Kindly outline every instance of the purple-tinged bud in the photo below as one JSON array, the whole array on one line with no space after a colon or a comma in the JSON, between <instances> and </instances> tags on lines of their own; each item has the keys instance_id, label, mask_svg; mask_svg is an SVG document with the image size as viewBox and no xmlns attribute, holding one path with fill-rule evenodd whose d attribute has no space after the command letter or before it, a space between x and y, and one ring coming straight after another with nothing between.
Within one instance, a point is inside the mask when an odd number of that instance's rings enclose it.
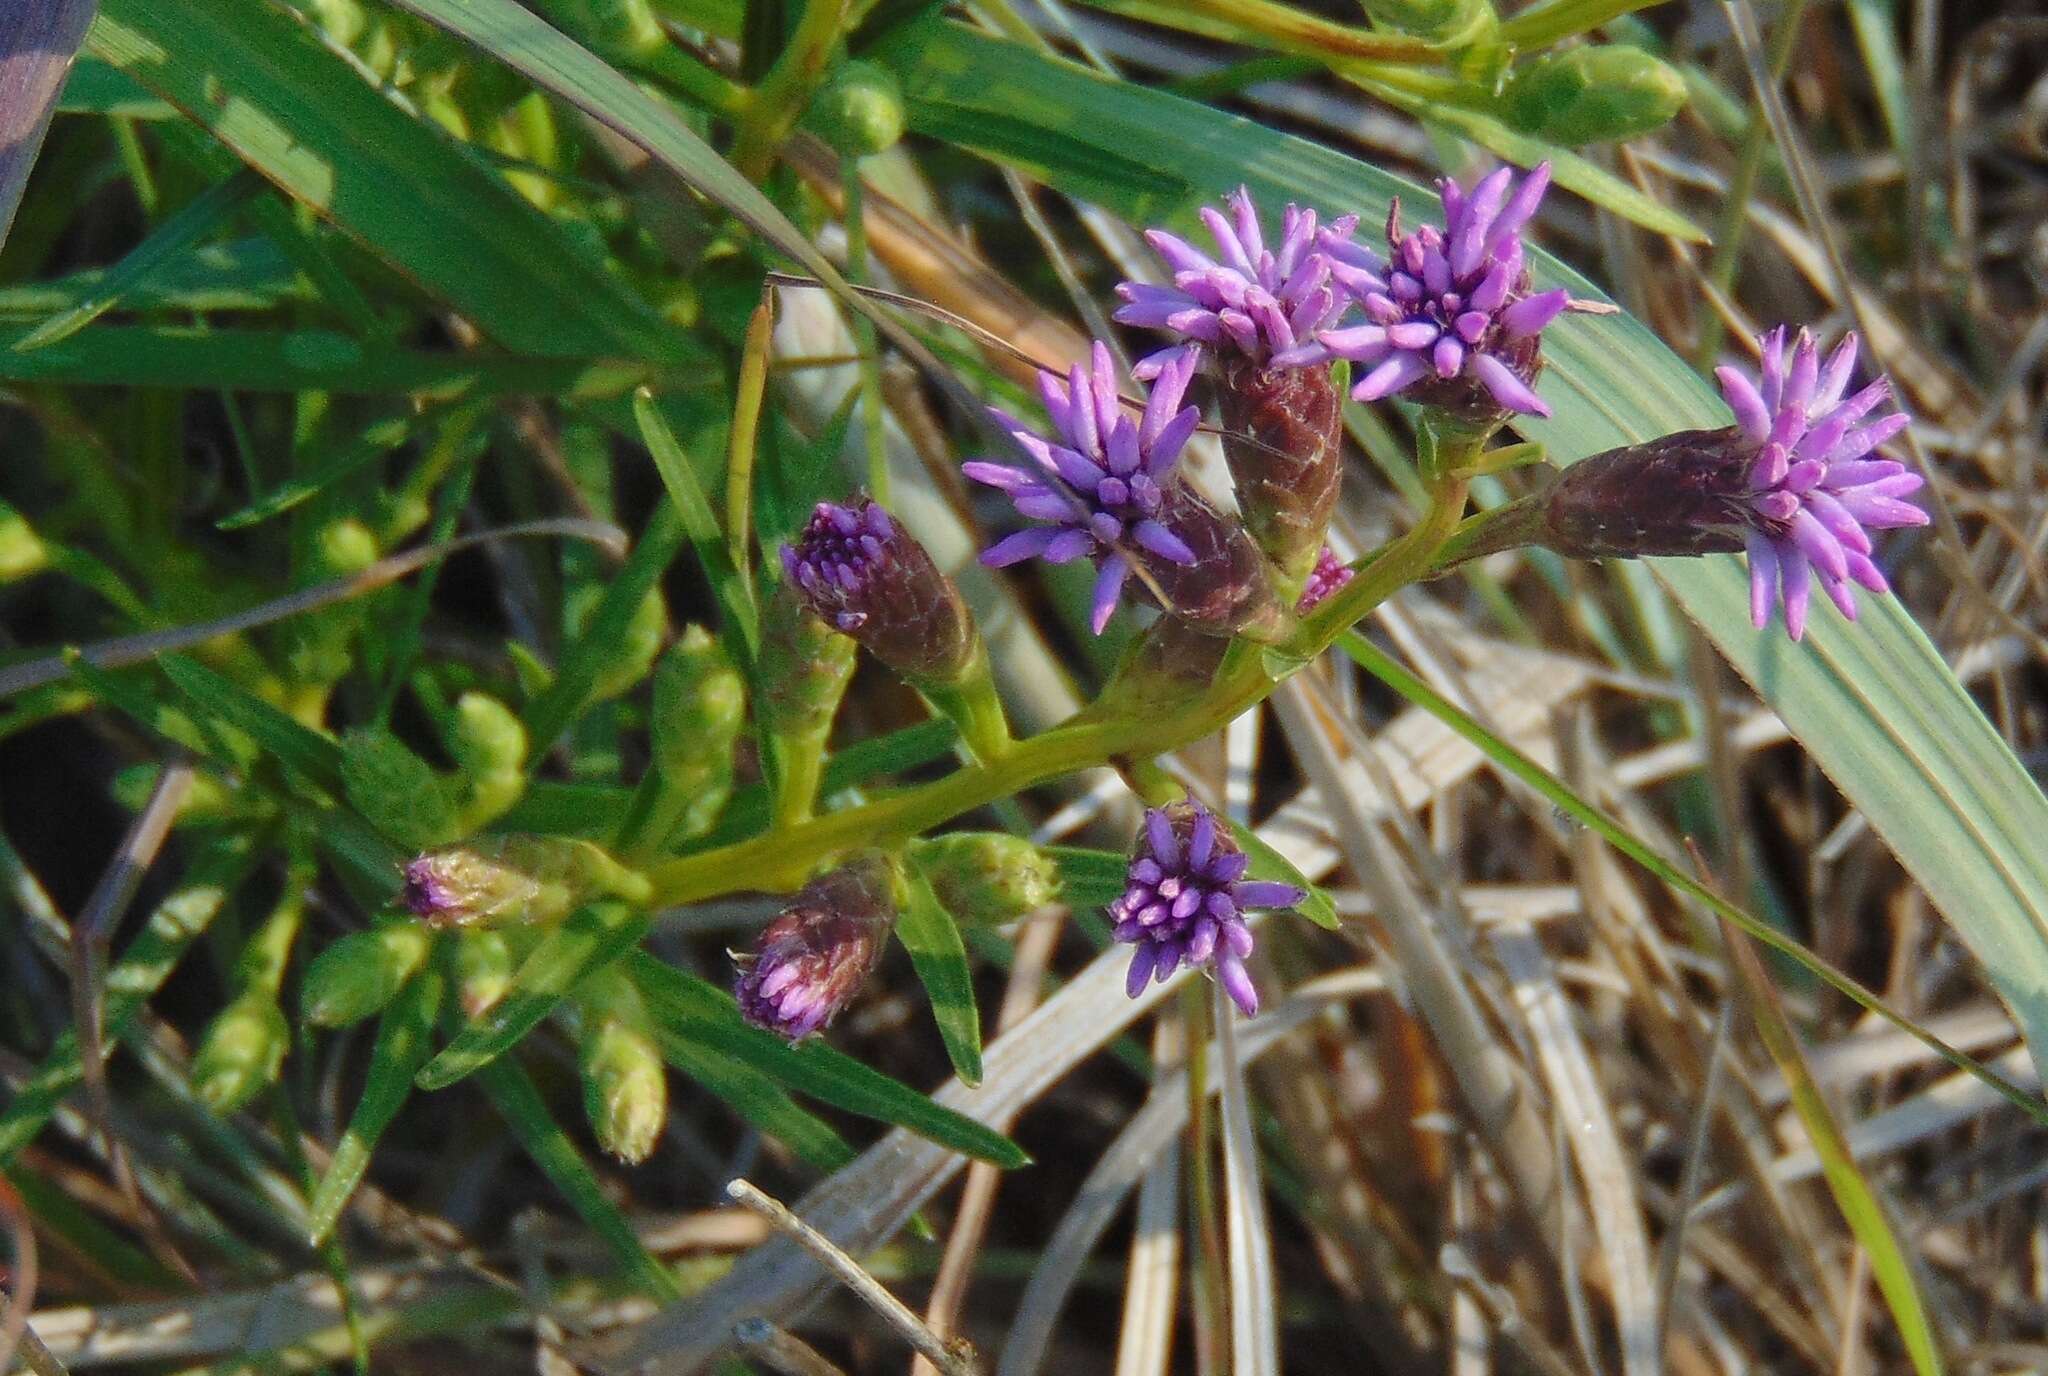
<instances>
[{"instance_id":1,"label":"purple-tinged bud","mask_svg":"<svg viewBox=\"0 0 2048 1376\"><path fill-rule=\"evenodd\" d=\"M897 916L897 876L893 862L880 854L864 856L810 883L761 933L753 953L733 955L739 972L734 992L743 1015L749 1023L795 1041L822 1030L849 1004L878 963Z\"/></svg>"},{"instance_id":2,"label":"purple-tinged bud","mask_svg":"<svg viewBox=\"0 0 2048 1376\"><path fill-rule=\"evenodd\" d=\"M430 927L485 927L517 924L538 925L559 920L582 903L601 896L615 896L633 902L644 901L652 891L645 876L618 863L602 849L589 841L528 834L510 834L425 852L404 865L401 903Z\"/></svg>"},{"instance_id":3,"label":"purple-tinged bud","mask_svg":"<svg viewBox=\"0 0 2048 1376\"><path fill-rule=\"evenodd\" d=\"M1588 458L1560 474L1541 498L1542 522L1536 541L1573 558L1690 555L1747 550L1750 565L1752 617L1759 629L1767 625L1781 591L1790 638L1802 638L1814 580L1851 621L1857 612L1852 583L1882 594L1890 589L1872 558L1871 531L1926 524L1927 514L1906 501L1924 482L1904 464L1872 455L1909 423L1899 412L1858 424L1891 395L1882 377L1844 399L1858 353L1856 336L1847 336L1822 365L1815 342L1803 329L1790 344L1783 326L1762 337L1763 368L1759 383L1731 366L1717 372L1737 425L1720 430L1684 432Z\"/></svg>"},{"instance_id":4,"label":"purple-tinged bud","mask_svg":"<svg viewBox=\"0 0 2048 1376\"><path fill-rule=\"evenodd\" d=\"M1364 324L1320 332L1315 341L1275 360L1294 365L1341 356L1362 367L1352 396L1367 403L1398 395L1444 413L1460 427L1485 430L1513 412L1547 417L1551 412L1533 388L1540 366L1540 333L1561 311L1600 309L1571 299L1562 288L1531 294L1521 235L1550 181L1549 163L1543 163L1514 187L1510 168L1499 168L1466 192L1448 177L1437 182L1445 221L1402 233L1398 200L1389 212L1384 256L1350 240L1346 224L1324 231L1320 241L1336 281L1363 308Z\"/></svg>"},{"instance_id":5,"label":"purple-tinged bud","mask_svg":"<svg viewBox=\"0 0 2048 1376\"><path fill-rule=\"evenodd\" d=\"M974 660L979 638L970 614L955 584L939 570L925 549L877 503L861 496L850 507L821 502L794 544L783 546L781 556L789 581L813 613L863 646L893 670L915 681L954 681L967 672Z\"/></svg>"},{"instance_id":6,"label":"purple-tinged bud","mask_svg":"<svg viewBox=\"0 0 2048 1376\"><path fill-rule=\"evenodd\" d=\"M1331 548L1323 546L1299 597L1296 609L1297 615L1306 615L1327 598L1348 584L1355 575L1355 571L1340 560Z\"/></svg>"},{"instance_id":7,"label":"purple-tinged bud","mask_svg":"<svg viewBox=\"0 0 2048 1376\"><path fill-rule=\"evenodd\" d=\"M1096 342L1088 370L1077 365L1066 382L1049 373L1039 374L1042 396L1058 437L1050 441L1001 411L991 410L992 419L1033 465L1033 470L979 461L962 466L970 479L1003 490L1020 514L1037 524L1007 537L982 554L984 564L1001 568L1036 556L1054 564L1090 557L1099 569L1090 623L1099 634L1134 575L1141 594L1161 604L1171 614L1215 635L1276 626L1279 612L1258 551L1242 528L1205 503L1174 471L1181 450L1200 422L1197 408L1180 406L1197 360L1185 353L1163 368L1152 388L1141 420L1121 411L1113 362L1106 346Z\"/></svg>"},{"instance_id":8,"label":"purple-tinged bud","mask_svg":"<svg viewBox=\"0 0 2048 1376\"><path fill-rule=\"evenodd\" d=\"M1242 187L1228 199L1228 214L1210 207L1200 213L1221 255L1220 263L1163 229L1148 230L1147 239L1173 272L1173 286L1126 282L1117 289L1126 304L1113 317L1123 323L1166 329L1182 341L1143 360L1133 371L1139 379L1155 379L1188 354L1207 354L1217 360L1225 450L1248 531L1290 589L1306 578L1328 525L1341 485L1341 411L1325 354L1301 366L1281 366L1275 359L1313 341L1341 317L1348 303L1332 284L1329 260L1318 246L1317 214L1290 204L1283 214L1278 252L1266 248L1251 193Z\"/></svg>"},{"instance_id":9,"label":"purple-tinged bud","mask_svg":"<svg viewBox=\"0 0 2048 1376\"><path fill-rule=\"evenodd\" d=\"M1107 909L1116 939L1136 946L1127 978L1127 992L1134 998L1150 980L1164 981L1183 964L1208 969L1247 1017L1256 1013L1259 999L1244 964L1255 944L1244 914L1253 909L1292 907L1306 897L1302 890L1290 884L1245 879L1249 861L1217 818L1202 803L1190 801L1148 811L1128 870L1126 890Z\"/></svg>"}]
</instances>

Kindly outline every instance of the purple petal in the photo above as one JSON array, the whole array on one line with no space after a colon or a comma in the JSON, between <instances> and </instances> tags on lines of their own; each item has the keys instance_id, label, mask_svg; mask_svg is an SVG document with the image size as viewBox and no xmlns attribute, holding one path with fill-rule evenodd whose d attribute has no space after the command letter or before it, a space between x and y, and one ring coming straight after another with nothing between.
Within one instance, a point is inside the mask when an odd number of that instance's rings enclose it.
<instances>
[{"instance_id":1,"label":"purple petal","mask_svg":"<svg viewBox=\"0 0 2048 1376\"><path fill-rule=\"evenodd\" d=\"M1413 352L1403 352L1390 357L1367 374L1353 389L1353 398L1363 402L1376 401L1397 392L1425 375L1428 370L1427 364Z\"/></svg>"},{"instance_id":2,"label":"purple petal","mask_svg":"<svg viewBox=\"0 0 2048 1376\"><path fill-rule=\"evenodd\" d=\"M1491 354L1477 354L1472 361L1472 370L1494 399L1507 410L1547 418L1551 413L1549 406L1505 364Z\"/></svg>"},{"instance_id":3,"label":"purple petal","mask_svg":"<svg viewBox=\"0 0 2048 1376\"><path fill-rule=\"evenodd\" d=\"M1184 541L1159 521L1148 519L1137 523L1132 532L1133 538L1144 549L1182 567L1193 566L1197 561L1196 555Z\"/></svg>"},{"instance_id":4,"label":"purple petal","mask_svg":"<svg viewBox=\"0 0 2048 1376\"><path fill-rule=\"evenodd\" d=\"M1821 414L1835 407L1843 396L1857 358L1859 339L1855 332L1849 332L1840 342L1830 356L1821 374L1811 406L1814 413Z\"/></svg>"},{"instance_id":5,"label":"purple petal","mask_svg":"<svg viewBox=\"0 0 2048 1376\"><path fill-rule=\"evenodd\" d=\"M1533 217L1551 181L1551 164L1547 160L1537 165L1521 183L1506 206L1495 219L1487 232L1482 257L1492 254L1509 235L1516 234Z\"/></svg>"},{"instance_id":6,"label":"purple petal","mask_svg":"<svg viewBox=\"0 0 2048 1376\"><path fill-rule=\"evenodd\" d=\"M1009 535L982 553L979 560L988 567L999 568L1044 555L1049 545L1062 532L1053 527L1035 527Z\"/></svg>"},{"instance_id":7,"label":"purple petal","mask_svg":"<svg viewBox=\"0 0 2048 1376\"><path fill-rule=\"evenodd\" d=\"M1150 943L1141 941L1136 945L1127 974L1126 987L1127 996L1133 998L1139 997L1152 976L1155 963L1159 953L1157 947Z\"/></svg>"},{"instance_id":8,"label":"purple petal","mask_svg":"<svg viewBox=\"0 0 2048 1376\"><path fill-rule=\"evenodd\" d=\"M1094 588L1090 619L1091 631L1100 636L1116 608L1129 568L1127 560L1120 554L1111 554L1102 561Z\"/></svg>"},{"instance_id":9,"label":"purple petal","mask_svg":"<svg viewBox=\"0 0 2048 1376\"><path fill-rule=\"evenodd\" d=\"M1096 536L1089 530L1077 528L1069 528L1056 532L1046 546L1042 557L1048 562L1056 565L1067 563L1091 553L1097 544Z\"/></svg>"},{"instance_id":10,"label":"purple petal","mask_svg":"<svg viewBox=\"0 0 2048 1376\"><path fill-rule=\"evenodd\" d=\"M1752 531L1745 536L1749 563L1752 623L1759 630L1769 625L1772 607L1776 598L1779 564L1771 539L1760 532Z\"/></svg>"},{"instance_id":11,"label":"purple petal","mask_svg":"<svg viewBox=\"0 0 2048 1376\"><path fill-rule=\"evenodd\" d=\"M1231 890L1233 898L1241 908L1252 909L1293 907L1306 897L1305 891L1294 885L1273 881L1247 880L1236 883Z\"/></svg>"},{"instance_id":12,"label":"purple petal","mask_svg":"<svg viewBox=\"0 0 2048 1376\"><path fill-rule=\"evenodd\" d=\"M1842 543L1810 509L1803 508L1790 520L1789 529L1792 539L1812 563L1831 577L1842 578L1847 576L1847 566Z\"/></svg>"},{"instance_id":13,"label":"purple petal","mask_svg":"<svg viewBox=\"0 0 2048 1376\"><path fill-rule=\"evenodd\" d=\"M1796 642L1802 639L1808 616L1811 588L1811 568L1807 556L1797 547L1781 547L1779 551L1784 598L1786 625L1789 637Z\"/></svg>"},{"instance_id":14,"label":"purple petal","mask_svg":"<svg viewBox=\"0 0 2048 1376\"><path fill-rule=\"evenodd\" d=\"M1504 332L1511 338L1526 338L1537 334L1565 309L1569 301L1569 292L1560 288L1535 294L1516 302L1501 312L1500 321Z\"/></svg>"},{"instance_id":15,"label":"purple petal","mask_svg":"<svg viewBox=\"0 0 2048 1376\"><path fill-rule=\"evenodd\" d=\"M1152 229L1145 232L1145 239L1159 257L1175 272L1208 270L1216 267L1214 260L1173 234L1161 229Z\"/></svg>"},{"instance_id":16,"label":"purple petal","mask_svg":"<svg viewBox=\"0 0 2048 1376\"><path fill-rule=\"evenodd\" d=\"M1152 809L1146 815L1147 841L1152 854L1163 867L1169 871L1177 870L1181 862L1180 847L1167 814L1162 809Z\"/></svg>"},{"instance_id":17,"label":"purple petal","mask_svg":"<svg viewBox=\"0 0 2048 1376\"><path fill-rule=\"evenodd\" d=\"M1233 950L1217 956L1216 968L1219 981L1227 995L1247 1017L1255 1016L1259 1006L1257 992L1242 961Z\"/></svg>"},{"instance_id":18,"label":"purple petal","mask_svg":"<svg viewBox=\"0 0 2048 1376\"><path fill-rule=\"evenodd\" d=\"M1747 438L1761 445L1771 431L1771 414L1757 388L1743 372L1734 367L1724 365L1715 370L1724 399L1735 416L1738 426Z\"/></svg>"}]
</instances>

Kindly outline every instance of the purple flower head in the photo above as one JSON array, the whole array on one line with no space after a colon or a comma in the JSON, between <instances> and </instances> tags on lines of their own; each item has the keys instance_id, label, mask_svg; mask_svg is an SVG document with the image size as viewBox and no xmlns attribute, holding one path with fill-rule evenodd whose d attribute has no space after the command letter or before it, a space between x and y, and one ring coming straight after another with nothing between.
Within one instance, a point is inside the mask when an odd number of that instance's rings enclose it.
<instances>
[{"instance_id":1,"label":"purple flower head","mask_svg":"<svg viewBox=\"0 0 2048 1376\"><path fill-rule=\"evenodd\" d=\"M460 905L459 896L442 872L442 866L433 854L420 854L403 866L402 904L417 917L435 924L447 921Z\"/></svg>"},{"instance_id":2,"label":"purple flower head","mask_svg":"<svg viewBox=\"0 0 2048 1376\"><path fill-rule=\"evenodd\" d=\"M1795 642L1803 636L1814 579L1849 620L1858 614L1851 583L1883 594L1888 582L1872 560L1870 531L1927 524L1927 514L1904 499L1922 487L1924 480L1901 463L1873 456L1875 451L1907 426L1909 418L1896 410L1864 425L1858 422L1890 398L1889 382L1881 377L1844 399L1858 354L1858 337L1848 334L1822 364L1816 344L1804 328L1789 344L1783 325L1761 337L1762 365L1758 383L1733 366L1716 370L1742 439L1756 447L1748 475L1746 546L1750 563L1752 619L1758 628L1766 626L1781 591L1787 631Z\"/></svg>"},{"instance_id":3,"label":"purple flower head","mask_svg":"<svg viewBox=\"0 0 2048 1376\"><path fill-rule=\"evenodd\" d=\"M1075 365L1066 383L1047 371L1039 374L1041 395L1059 438L1048 441L1005 412L992 408L989 414L1036 471L978 460L963 465L963 472L975 481L1003 490L1019 513L1037 524L1004 538L981 555L982 563L1001 568L1036 556L1057 564L1088 556L1098 567L1091 623L1098 635L1115 609L1135 557L1150 556L1171 565L1194 567L1198 554L1169 524L1176 515L1174 467L1182 449L1200 422L1197 408L1181 406L1196 360L1187 355L1163 367L1152 386L1142 418L1134 421L1119 405L1114 363L1105 344L1094 343L1090 369Z\"/></svg>"},{"instance_id":4,"label":"purple flower head","mask_svg":"<svg viewBox=\"0 0 2048 1376\"><path fill-rule=\"evenodd\" d=\"M761 933L753 954L734 954L738 972L734 994L747 1022L795 1041L822 1030L850 1003L880 959L886 938L896 919L892 871L886 859L871 856L828 874L808 885Z\"/></svg>"},{"instance_id":5,"label":"purple flower head","mask_svg":"<svg viewBox=\"0 0 2048 1376\"><path fill-rule=\"evenodd\" d=\"M917 678L951 678L966 670L978 641L972 620L956 587L937 567L925 549L872 500L860 496L850 507L820 502L795 543L782 548L781 557L788 579L813 614L856 640L896 671Z\"/></svg>"},{"instance_id":6,"label":"purple flower head","mask_svg":"<svg viewBox=\"0 0 2048 1376\"><path fill-rule=\"evenodd\" d=\"M1190 801L1148 811L1127 875L1127 889L1107 908L1116 939L1136 946L1127 979L1127 992L1134 998L1153 978L1162 982L1183 964L1210 968L1232 1000L1249 1016L1257 1012L1258 995L1243 964L1255 945L1244 915L1250 909L1290 907L1305 898L1303 890L1288 884L1244 879L1250 861L1206 806Z\"/></svg>"},{"instance_id":7,"label":"purple flower head","mask_svg":"<svg viewBox=\"0 0 2048 1376\"><path fill-rule=\"evenodd\" d=\"M1316 563L1299 597L1296 608L1297 615L1306 615L1327 598L1348 584L1356 572L1340 560L1331 548L1325 544L1319 552Z\"/></svg>"},{"instance_id":8,"label":"purple flower head","mask_svg":"<svg viewBox=\"0 0 2048 1376\"><path fill-rule=\"evenodd\" d=\"M1448 177L1438 182L1445 223L1402 232L1397 200L1389 212L1385 256L1352 241L1344 224L1323 232L1320 242L1336 284L1362 305L1366 323L1326 331L1274 359L1281 366L1306 364L1336 356L1364 366L1352 396L1374 402L1404 392L1417 402L1477 418L1506 411L1548 417L1550 409L1533 390L1541 330L1572 303L1563 288L1531 294L1520 232L1535 212L1550 181L1549 163L1542 163L1514 187L1510 168L1498 168L1467 193Z\"/></svg>"},{"instance_id":9,"label":"purple flower head","mask_svg":"<svg viewBox=\"0 0 2048 1376\"><path fill-rule=\"evenodd\" d=\"M1226 200L1229 214L1207 206L1199 214L1219 250L1217 260L1163 229L1147 230L1146 239L1173 272L1172 286L1127 282L1116 289L1125 303L1113 315L1118 322L1174 332L1180 341L1138 363L1133 374L1143 381L1159 375L1172 361L1206 347L1222 355L1236 355L1264 369L1280 354L1311 341L1340 318L1346 304L1331 282L1330 262L1318 246L1317 213L1289 204L1283 214L1278 251L1267 249L1250 191L1242 186Z\"/></svg>"}]
</instances>

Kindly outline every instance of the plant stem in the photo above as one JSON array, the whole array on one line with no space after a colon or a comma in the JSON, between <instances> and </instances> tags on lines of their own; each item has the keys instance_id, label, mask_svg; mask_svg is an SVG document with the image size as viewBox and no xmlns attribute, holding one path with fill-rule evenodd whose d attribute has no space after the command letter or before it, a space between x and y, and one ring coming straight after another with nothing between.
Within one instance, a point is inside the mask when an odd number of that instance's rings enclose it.
<instances>
[{"instance_id":1,"label":"plant stem","mask_svg":"<svg viewBox=\"0 0 2048 1376\"><path fill-rule=\"evenodd\" d=\"M788 890L800 886L826 857L854 848L898 843L956 816L1051 779L1124 756L1156 756L1211 734L1272 692L1279 681L1313 659L1393 592L1435 570L1440 548L1457 527L1467 495L1464 479L1442 480L1421 524L1388 546L1353 581L1323 604L1278 648L1291 664L1277 676L1266 667L1273 659L1251 644L1235 645L1206 692L1184 706L1153 711L1143 716L1090 720L1084 712L997 755L934 781L821 817L796 820L747 840L667 862L647 870L656 906L700 901L743 889Z\"/></svg>"},{"instance_id":2,"label":"plant stem","mask_svg":"<svg viewBox=\"0 0 2048 1376\"><path fill-rule=\"evenodd\" d=\"M740 114L732 161L745 176L757 183L766 175L779 148L808 106L811 93L824 73L845 12L844 0L809 0L796 30L761 84L751 92Z\"/></svg>"}]
</instances>

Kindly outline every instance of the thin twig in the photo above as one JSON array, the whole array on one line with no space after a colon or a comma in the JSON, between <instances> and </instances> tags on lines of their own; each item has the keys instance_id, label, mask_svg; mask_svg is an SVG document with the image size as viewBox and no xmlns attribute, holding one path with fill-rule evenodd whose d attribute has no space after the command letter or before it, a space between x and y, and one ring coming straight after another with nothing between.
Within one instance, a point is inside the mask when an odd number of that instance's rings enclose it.
<instances>
[{"instance_id":1,"label":"thin twig","mask_svg":"<svg viewBox=\"0 0 2048 1376\"><path fill-rule=\"evenodd\" d=\"M756 1317L740 1322L733 1330L734 1343L750 1358L757 1360L785 1376L845 1376L843 1370L806 1343L764 1318Z\"/></svg>"},{"instance_id":2,"label":"thin twig","mask_svg":"<svg viewBox=\"0 0 2048 1376\"><path fill-rule=\"evenodd\" d=\"M849 1290L877 1313L887 1324L947 1376L981 1376L971 1346L961 1339L949 1344L930 1332L921 1319L836 1245L780 1203L744 1179L735 1179L726 1185L727 1196L758 1213L825 1265Z\"/></svg>"}]
</instances>

